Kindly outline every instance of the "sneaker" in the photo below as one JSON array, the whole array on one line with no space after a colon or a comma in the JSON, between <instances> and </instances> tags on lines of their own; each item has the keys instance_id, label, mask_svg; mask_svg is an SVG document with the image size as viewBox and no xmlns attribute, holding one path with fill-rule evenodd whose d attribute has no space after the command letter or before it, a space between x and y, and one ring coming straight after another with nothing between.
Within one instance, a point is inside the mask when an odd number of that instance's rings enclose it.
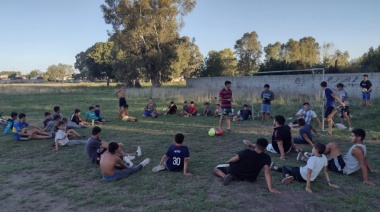
<instances>
[{"instance_id":1,"label":"sneaker","mask_svg":"<svg viewBox=\"0 0 380 212\"><path fill-rule=\"evenodd\" d=\"M133 164L129 158L127 157L129 156L125 156L124 155L123 160L125 163L127 167L129 167L133 166Z\"/></svg>"},{"instance_id":2,"label":"sneaker","mask_svg":"<svg viewBox=\"0 0 380 212\"><path fill-rule=\"evenodd\" d=\"M87 137L83 135L84 136L79 136L80 139Z\"/></svg>"},{"instance_id":3,"label":"sneaker","mask_svg":"<svg viewBox=\"0 0 380 212\"><path fill-rule=\"evenodd\" d=\"M142 154L141 148L139 145L136 151L137 156L141 156Z\"/></svg>"},{"instance_id":4,"label":"sneaker","mask_svg":"<svg viewBox=\"0 0 380 212\"><path fill-rule=\"evenodd\" d=\"M232 175L228 174L224 176L223 181L223 185L226 186L232 181L233 177Z\"/></svg>"},{"instance_id":5,"label":"sneaker","mask_svg":"<svg viewBox=\"0 0 380 212\"><path fill-rule=\"evenodd\" d=\"M158 172L166 169L165 165L159 165L155 167L152 169L152 172Z\"/></svg>"},{"instance_id":6,"label":"sneaker","mask_svg":"<svg viewBox=\"0 0 380 212\"><path fill-rule=\"evenodd\" d=\"M302 152L299 152L296 159L298 161L303 161L303 157L304 157Z\"/></svg>"},{"instance_id":7,"label":"sneaker","mask_svg":"<svg viewBox=\"0 0 380 212\"><path fill-rule=\"evenodd\" d=\"M150 159L148 158L147 158L143 160L140 164L144 167L150 163Z\"/></svg>"},{"instance_id":8,"label":"sneaker","mask_svg":"<svg viewBox=\"0 0 380 212\"><path fill-rule=\"evenodd\" d=\"M276 170L275 167L275 162L271 162L270 166L270 170Z\"/></svg>"},{"instance_id":9,"label":"sneaker","mask_svg":"<svg viewBox=\"0 0 380 212\"><path fill-rule=\"evenodd\" d=\"M128 155L124 156L129 158L128 159L132 161L133 160L135 159L135 156Z\"/></svg>"},{"instance_id":10,"label":"sneaker","mask_svg":"<svg viewBox=\"0 0 380 212\"><path fill-rule=\"evenodd\" d=\"M294 177L292 176L287 176L289 177L285 177L282 181L282 183L286 185L293 181L294 179Z\"/></svg>"},{"instance_id":11,"label":"sneaker","mask_svg":"<svg viewBox=\"0 0 380 212\"><path fill-rule=\"evenodd\" d=\"M231 132L231 129L226 129L227 132Z\"/></svg>"},{"instance_id":12,"label":"sneaker","mask_svg":"<svg viewBox=\"0 0 380 212\"><path fill-rule=\"evenodd\" d=\"M81 128L87 128L87 126L81 125Z\"/></svg>"},{"instance_id":13,"label":"sneaker","mask_svg":"<svg viewBox=\"0 0 380 212\"><path fill-rule=\"evenodd\" d=\"M303 156L307 158L309 158L313 156L313 154L309 152L304 152L304 155Z\"/></svg>"},{"instance_id":14,"label":"sneaker","mask_svg":"<svg viewBox=\"0 0 380 212\"><path fill-rule=\"evenodd\" d=\"M333 135L327 132L326 132L321 135L325 136L330 137Z\"/></svg>"}]
</instances>

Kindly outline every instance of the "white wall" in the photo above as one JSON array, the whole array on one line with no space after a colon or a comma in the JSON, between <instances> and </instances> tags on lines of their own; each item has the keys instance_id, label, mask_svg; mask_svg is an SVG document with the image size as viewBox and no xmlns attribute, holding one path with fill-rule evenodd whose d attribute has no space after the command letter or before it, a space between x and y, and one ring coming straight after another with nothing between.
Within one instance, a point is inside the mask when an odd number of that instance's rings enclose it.
<instances>
[{"instance_id":1,"label":"white wall","mask_svg":"<svg viewBox=\"0 0 380 212\"><path fill-rule=\"evenodd\" d=\"M318 74L312 75L313 74L291 75L274 75L258 76L236 77L206 77L185 79L187 87L193 87L207 89L217 89L224 87L224 83L227 79L232 82L232 88L250 88L252 89L257 88L261 89L265 84L269 84L272 91L294 92L308 94L313 94L321 90L320 82L327 81L328 87L337 92L336 85L339 83L344 83L345 89L351 97L361 97L361 89L359 85L363 78L363 73L348 73L346 74L324 74L324 80L322 74ZM379 98L380 90L380 73L368 73L369 79L373 83L371 98Z\"/></svg>"}]
</instances>

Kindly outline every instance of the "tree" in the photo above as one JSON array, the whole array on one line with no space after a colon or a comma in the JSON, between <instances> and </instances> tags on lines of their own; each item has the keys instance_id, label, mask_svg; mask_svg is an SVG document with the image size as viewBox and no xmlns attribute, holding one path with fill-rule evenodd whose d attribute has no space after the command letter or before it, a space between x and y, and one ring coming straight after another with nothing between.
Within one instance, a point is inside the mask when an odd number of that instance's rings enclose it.
<instances>
[{"instance_id":1,"label":"tree","mask_svg":"<svg viewBox=\"0 0 380 212\"><path fill-rule=\"evenodd\" d=\"M379 72L380 70L380 45L375 49L372 47L369 48L368 52L364 53L361 59L361 64L363 67L364 68L371 71Z\"/></svg>"},{"instance_id":2,"label":"tree","mask_svg":"<svg viewBox=\"0 0 380 212\"><path fill-rule=\"evenodd\" d=\"M128 67L135 69L132 71L143 71L146 76L152 81L153 86L157 87L161 85L161 82L166 81L170 78L170 67L173 62L177 60L177 51L178 45L176 45L179 37L178 31L183 25L183 18L187 13L191 12L195 5L195 0L107 0L101 7L104 14L105 22L112 25L114 31L112 35L114 42L117 42L120 47L133 61L128 61L133 64Z\"/></svg>"},{"instance_id":3,"label":"tree","mask_svg":"<svg viewBox=\"0 0 380 212\"><path fill-rule=\"evenodd\" d=\"M200 52L198 47L195 43L194 38L191 42L189 37L185 36L181 38L180 38L178 42L177 55L177 60L171 64L171 68L173 71L171 76L174 78L178 77L182 77L187 78L192 76L196 74L197 73L195 73L197 69L201 64L203 59L203 55Z\"/></svg>"},{"instance_id":4,"label":"tree","mask_svg":"<svg viewBox=\"0 0 380 212\"><path fill-rule=\"evenodd\" d=\"M27 75L29 79L32 78L39 76L41 76L43 73L39 70L33 70L28 74Z\"/></svg>"},{"instance_id":5,"label":"tree","mask_svg":"<svg viewBox=\"0 0 380 212\"><path fill-rule=\"evenodd\" d=\"M239 74L242 75L249 75L257 71L259 67L260 59L262 52L262 48L261 44L258 40L258 36L256 32L254 31L250 33L244 33L243 37L236 41L236 43L234 47L235 51L236 56L237 54L238 60L238 66Z\"/></svg>"},{"instance_id":6,"label":"tree","mask_svg":"<svg viewBox=\"0 0 380 212\"><path fill-rule=\"evenodd\" d=\"M218 52L213 50L209 52L207 57L204 60L199 71L198 75L200 76L207 77L228 76L235 76L237 68L237 62L235 58L232 50L228 48L229 49L225 49Z\"/></svg>"},{"instance_id":7,"label":"tree","mask_svg":"<svg viewBox=\"0 0 380 212\"><path fill-rule=\"evenodd\" d=\"M71 65L63 64L59 63L58 65L53 65L49 66L46 73L48 80L53 81L59 80L63 80L65 76L66 77L69 76L71 77L74 72L74 70L72 66Z\"/></svg>"},{"instance_id":8,"label":"tree","mask_svg":"<svg viewBox=\"0 0 380 212\"><path fill-rule=\"evenodd\" d=\"M93 46L91 47L87 55L88 59L87 63L86 64L91 67L89 68L92 76L94 77L101 78L105 77L107 80L107 88L109 85L110 78L115 78L113 65L115 61L114 58L113 50L114 44L113 42L98 42Z\"/></svg>"}]
</instances>

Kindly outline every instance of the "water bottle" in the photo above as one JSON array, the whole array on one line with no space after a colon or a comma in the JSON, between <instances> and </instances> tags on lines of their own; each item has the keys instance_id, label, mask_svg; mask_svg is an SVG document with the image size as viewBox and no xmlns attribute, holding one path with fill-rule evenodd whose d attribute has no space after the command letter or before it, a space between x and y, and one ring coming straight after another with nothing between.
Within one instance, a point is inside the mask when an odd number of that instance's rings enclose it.
<instances>
[{"instance_id":1,"label":"water bottle","mask_svg":"<svg viewBox=\"0 0 380 212\"><path fill-rule=\"evenodd\" d=\"M94 126L94 119L92 119L92 126Z\"/></svg>"}]
</instances>

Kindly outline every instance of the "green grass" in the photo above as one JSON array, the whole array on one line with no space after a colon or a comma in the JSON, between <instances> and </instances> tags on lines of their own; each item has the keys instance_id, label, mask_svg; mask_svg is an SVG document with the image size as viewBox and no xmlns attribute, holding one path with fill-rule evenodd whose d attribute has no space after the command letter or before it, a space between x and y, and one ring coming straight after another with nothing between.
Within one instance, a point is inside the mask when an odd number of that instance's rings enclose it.
<instances>
[{"instance_id":1,"label":"green grass","mask_svg":"<svg viewBox=\"0 0 380 212\"><path fill-rule=\"evenodd\" d=\"M312 184L313 194L306 194L303 183L295 182L287 186L281 184L281 174L273 172L273 185L283 193L275 196L267 191L263 172L255 183L241 182L233 182L228 186L223 186L220 179L213 175L212 170L218 164L223 163L245 148L241 141L244 139L255 140L260 137L271 138L272 128L268 126L262 126L258 120L233 123L231 133L224 132L222 137L208 137L207 130L218 125L218 119L209 117L196 117L184 118L176 116L161 116L156 119L146 119L140 118L144 106L150 94L150 88L138 89L129 89L127 98L131 115L139 117L138 123L116 121L118 99L112 94L116 87L85 85L64 85L60 87L49 85L20 85L17 92L6 92L1 94L1 111L8 115L12 111L27 113L27 122L42 125L44 111L51 111L55 105L60 105L66 118L77 108L82 110L82 119L89 106L97 104L101 105L101 113L112 121L102 126L102 138L107 141L112 140L123 142L127 151L135 151L138 144L142 147L143 157L134 160L135 165L148 156L152 163L139 172L126 179L111 183L102 182L99 167L89 163L83 146L61 148L59 152L52 152L49 146L52 140L40 140L24 142L15 141L11 135L0 136L0 207L5 210L25 210L50 211L59 208L63 210L122 211L271 211L288 209L299 211L380 211L377 203L380 199L379 189L362 185L361 172L348 176L343 176L330 172L330 177L341 189L332 189L326 185L323 173ZM151 169L156 165L178 132L185 133L185 144L189 147L191 157L189 167L192 177L186 177L181 173L160 172L152 174ZM365 129L368 134L366 138L379 141L367 143L368 152L367 157L374 167L380 167L380 160L377 156L380 151L380 131L377 124L379 109L375 107L365 109L360 107L360 100L351 100L351 107L354 111L353 126ZM195 100L201 111L203 102L212 100L218 90L202 91L169 85L165 87L153 90L153 95L160 109L167 106L170 100L175 100L180 109L182 100ZM302 96L292 97L285 94L278 94L273 106L274 115L281 114L287 118L298 111L303 101L309 101L319 113L318 106L322 103L316 96ZM349 132L334 130L334 138L321 137L316 140L323 143L337 141L345 153L351 145L349 141ZM235 91L235 100L238 104L255 102L257 108L260 104L254 94L239 94ZM290 153L284 162L279 160L279 155L269 154L278 165L304 165L295 160L296 153ZM370 179L379 184L379 173L370 173ZM79 133L90 136L90 128L77 130ZM2 86L3 91L12 89ZM309 146L304 146L305 150L310 150ZM241 107L234 105L236 111ZM297 135L297 129L291 132ZM373 105L380 105L377 100Z\"/></svg>"}]
</instances>

